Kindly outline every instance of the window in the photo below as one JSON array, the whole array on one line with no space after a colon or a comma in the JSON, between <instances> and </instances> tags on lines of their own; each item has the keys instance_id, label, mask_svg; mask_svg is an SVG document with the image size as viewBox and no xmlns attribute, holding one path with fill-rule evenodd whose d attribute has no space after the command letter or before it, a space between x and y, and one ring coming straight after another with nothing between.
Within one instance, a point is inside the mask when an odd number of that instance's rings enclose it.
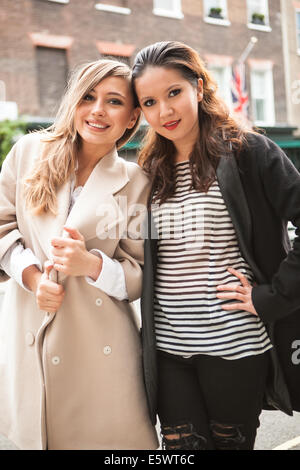
<instances>
[{"instance_id":1,"label":"window","mask_svg":"<svg viewBox=\"0 0 300 470\"><path fill-rule=\"evenodd\" d=\"M296 24L297 40L298 54L300 54L300 10L298 11L296 11Z\"/></svg>"},{"instance_id":2,"label":"window","mask_svg":"<svg viewBox=\"0 0 300 470\"><path fill-rule=\"evenodd\" d=\"M253 119L256 125L274 125L275 121L274 100L272 67L267 65L256 67L253 65L251 71L251 99Z\"/></svg>"},{"instance_id":3,"label":"window","mask_svg":"<svg viewBox=\"0 0 300 470\"><path fill-rule=\"evenodd\" d=\"M67 81L68 67L66 50L54 48L37 46L36 49L36 56L39 96L40 107L39 111L42 116L48 117L52 117L56 112L64 91Z\"/></svg>"},{"instance_id":4,"label":"window","mask_svg":"<svg viewBox=\"0 0 300 470\"><path fill-rule=\"evenodd\" d=\"M2 80L0 80L0 101L2 102L6 101L6 86L4 81Z\"/></svg>"},{"instance_id":5,"label":"window","mask_svg":"<svg viewBox=\"0 0 300 470\"><path fill-rule=\"evenodd\" d=\"M218 86L218 94L225 102L230 109L232 107L231 86L231 67L229 66L208 65L208 68L216 82Z\"/></svg>"},{"instance_id":6,"label":"window","mask_svg":"<svg viewBox=\"0 0 300 470\"><path fill-rule=\"evenodd\" d=\"M204 0L203 7L204 5L204 21L215 24L229 25L227 7L227 0Z\"/></svg>"},{"instance_id":7,"label":"window","mask_svg":"<svg viewBox=\"0 0 300 470\"><path fill-rule=\"evenodd\" d=\"M252 29L259 29L265 31L271 31L271 28L269 26L269 19L268 0L247 0L247 9L248 23L248 27Z\"/></svg>"},{"instance_id":8,"label":"window","mask_svg":"<svg viewBox=\"0 0 300 470\"><path fill-rule=\"evenodd\" d=\"M7 119L12 120L16 120L18 117L18 107L16 102L8 101L6 99L6 85L4 81L0 79L0 121L6 120Z\"/></svg>"},{"instance_id":9,"label":"window","mask_svg":"<svg viewBox=\"0 0 300 470\"><path fill-rule=\"evenodd\" d=\"M181 19L185 16L182 14L181 5L181 0L154 0L153 5L153 12L155 15L168 17Z\"/></svg>"},{"instance_id":10,"label":"window","mask_svg":"<svg viewBox=\"0 0 300 470\"><path fill-rule=\"evenodd\" d=\"M125 0L109 0L109 4L104 1L97 2L94 7L98 10L109 12L122 14L127 15L131 14L131 9L126 7L128 2Z\"/></svg>"}]
</instances>

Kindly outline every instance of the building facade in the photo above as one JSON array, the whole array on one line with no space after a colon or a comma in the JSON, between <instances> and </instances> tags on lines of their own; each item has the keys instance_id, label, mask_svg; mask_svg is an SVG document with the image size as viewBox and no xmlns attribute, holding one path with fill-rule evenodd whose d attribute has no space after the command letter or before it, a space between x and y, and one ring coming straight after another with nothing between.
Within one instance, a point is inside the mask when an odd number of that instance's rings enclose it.
<instances>
[{"instance_id":1,"label":"building facade","mask_svg":"<svg viewBox=\"0 0 300 470\"><path fill-rule=\"evenodd\" d=\"M281 0L283 38L284 62L284 66L286 73L286 88L287 104L288 122L293 126L297 127L297 134L300 135L300 51L300 1L290 0Z\"/></svg>"},{"instance_id":2,"label":"building facade","mask_svg":"<svg viewBox=\"0 0 300 470\"><path fill-rule=\"evenodd\" d=\"M249 99L249 115L252 122L259 126L271 128L288 126L292 115L287 102L282 16L280 0L84 0L1 0L0 25L0 100L7 113L15 102L20 115L26 115L28 119L46 120L53 118L71 70L79 64L105 56L118 57L131 65L136 52L145 45L162 40L177 40L187 43L197 50L213 73L219 85L219 92L232 109L234 104L231 86L233 67L242 57L246 75L246 92ZM254 36L256 41L252 43L251 50L247 48Z\"/></svg>"}]
</instances>

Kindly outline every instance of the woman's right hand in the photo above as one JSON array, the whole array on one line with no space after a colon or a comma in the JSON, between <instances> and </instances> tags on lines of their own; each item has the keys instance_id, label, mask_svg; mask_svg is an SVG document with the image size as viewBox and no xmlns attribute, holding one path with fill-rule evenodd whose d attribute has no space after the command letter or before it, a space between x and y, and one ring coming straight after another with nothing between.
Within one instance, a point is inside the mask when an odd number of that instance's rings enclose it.
<instances>
[{"instance_id":1,"label":"woman's right hand","mask_svg":"<svg viewBox=\"0 0 300 470\"><path fill-rule=\"evenodd\" d=\"M56 312L62 304L64 296L64 290L63 286L54 282L49 279L50 273L53 268L53 264L47 260L44 265L44 271L41 276L36 288L35 292L37 304L40 310L46 311L52 313Z\"/></svg>"}]
</instances>

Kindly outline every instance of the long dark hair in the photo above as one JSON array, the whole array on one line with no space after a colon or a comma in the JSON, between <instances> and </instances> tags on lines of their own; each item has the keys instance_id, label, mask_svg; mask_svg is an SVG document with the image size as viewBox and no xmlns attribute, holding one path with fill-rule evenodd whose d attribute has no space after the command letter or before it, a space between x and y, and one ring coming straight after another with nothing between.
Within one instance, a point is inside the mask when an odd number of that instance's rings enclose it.
<instances>
[{"instance_id":1,"label":"long dark hair","mask_svg":"<svg viewBox=\"0 0 300 470\"><path fill-rule=\"evenodd\" d=\"M198 106L198 115L200 132L189 159L191 168L192 180L192 187L200 191L207 191L215 179L218 162L220 157L234 151L240 151L245 140L245 130L230 115L227 106L216 94L218 87L196 51L185 44L174 41L159 42L144 48L137 55L134 62L132 74L133 89L135 80L142 76L148 66L162 67L176 70L195 87L200 77L203 81L203 97ZM145 137L142 149L139 154L138 162L148 174L152 177L153 183L154 200L162 203L173 194L175 189L174 166L175 147L172 141L158 134L150 128Z\"/></svg>"}]
</instances>

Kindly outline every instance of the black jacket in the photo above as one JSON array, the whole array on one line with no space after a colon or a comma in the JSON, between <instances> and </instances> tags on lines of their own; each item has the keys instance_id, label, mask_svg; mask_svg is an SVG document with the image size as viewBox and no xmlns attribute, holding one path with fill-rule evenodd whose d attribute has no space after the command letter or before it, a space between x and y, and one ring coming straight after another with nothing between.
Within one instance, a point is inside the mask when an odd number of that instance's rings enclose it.
<instances>
[{"instance_id":1,"label":"black jacket","mask_svg":"<svg viewBox=\"0 0 300 470\"><path fill-rule=\"evenodd\" d=\"M278 355L276 339L284 329L281 325L286 317L300 333L300 175L293 165L280 148L266 137L249 133L248 143L238 157L232 155L221 157L217 170L217 177L220 188L234 226L242 255L249 264L254 275L256 284L252 291L252 300L257 312L267 328L273 347L270 352L271 364L265 399L265 409L279 409L290 415L298 407L292 404ZM154 324L153 303L157 252L156 248L157 242L151 212L149 210L147 232L145 243L145 259L143 289L141 304L144 378L149 408L152 421L156 423L157 391L156 347ZM287 229L287 221L291 221L296 228L296 236L291 250ZM296 372L300 374L300 366Z\"/></svg>"}]
</instances>

